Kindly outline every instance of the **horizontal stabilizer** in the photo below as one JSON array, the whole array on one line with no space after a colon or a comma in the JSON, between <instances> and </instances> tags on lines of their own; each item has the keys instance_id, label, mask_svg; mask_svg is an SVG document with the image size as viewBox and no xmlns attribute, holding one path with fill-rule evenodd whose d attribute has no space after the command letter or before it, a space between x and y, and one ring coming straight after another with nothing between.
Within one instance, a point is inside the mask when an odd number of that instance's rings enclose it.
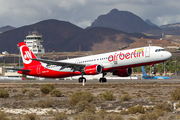
<instances>
[{"instance_id":1,"label":"horizontal stabilizer","mask_svg":"<svg viewBox=\"0 0 180 120\"><path fill-rule=\"evenodd\" d=\"M32 70L25 69L21 69L11 68L7 68L5 69L13 70L26 72L30 72Z\"/></svg>"}]
</instances>

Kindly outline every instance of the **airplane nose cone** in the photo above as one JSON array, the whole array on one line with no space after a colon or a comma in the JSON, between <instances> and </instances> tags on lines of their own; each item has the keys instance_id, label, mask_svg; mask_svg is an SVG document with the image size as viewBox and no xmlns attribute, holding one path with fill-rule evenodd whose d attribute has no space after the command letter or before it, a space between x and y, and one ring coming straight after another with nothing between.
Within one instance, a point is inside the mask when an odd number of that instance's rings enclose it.
<instances>
[{"instance_id":1,"label":"airplane nose cone","mask_svg":"<svg viewBox=\"0 0 180 120\"><path fill-rule=\"evenodd\" d=\"M169 59L172 57L172 54L169 52L166 53L166 58Z\"/></svg>"}]
</instances>

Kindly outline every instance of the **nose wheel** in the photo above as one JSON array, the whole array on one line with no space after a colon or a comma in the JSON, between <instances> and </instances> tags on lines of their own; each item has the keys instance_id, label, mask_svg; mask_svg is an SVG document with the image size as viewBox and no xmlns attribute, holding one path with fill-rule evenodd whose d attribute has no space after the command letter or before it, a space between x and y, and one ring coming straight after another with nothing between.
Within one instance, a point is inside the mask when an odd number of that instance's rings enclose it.
<instances>
[{"instance_id":1,"label":"nose wheel","mask_svg":"<svg viewBox=\"0 0 180 120\"><path fill-rule=\"evenodd\" d=\"M100 77L99 82L107 82L107 79L103 77L108 73L103 73L101 79Z\"/></svg>"}]
</instances>

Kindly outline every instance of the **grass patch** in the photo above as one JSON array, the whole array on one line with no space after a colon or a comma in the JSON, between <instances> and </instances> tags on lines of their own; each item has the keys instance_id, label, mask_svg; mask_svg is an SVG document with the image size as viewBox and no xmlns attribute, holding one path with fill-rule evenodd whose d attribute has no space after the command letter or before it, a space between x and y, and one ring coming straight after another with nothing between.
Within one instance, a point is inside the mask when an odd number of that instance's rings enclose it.
<instances>
[{"instance_id":1,"label":"grass patch","mask_svg":"<svg viewBox=\"0 0 180 120\"><path fill-rule=\"evenodd\" d=\"M91 113L95 113L95 106L92 104L86 101L80 101L79 103L78 101L78 105L77 103L75 107L77 113L84 111L90 112Z\"/></svg>"},{"instance_id":2,"label":"grass patch","mask_svg":"<svg viewBox=\"0 0 180 120\"><path fill-rule=\"evenodd\" d=\"M22 88L21 91L22 94L25 94L28 90L26 88Z\"/></svg>"},{"instance_id":3,"label":"grass patch","mask_svg":"<svg viewBox=\"0 0 180 120\"><path fill-rule=\"evenodd\" d=\"M4 111L0 111L0 120L10 120L10 117L9 119Z\"/></svg>"},{"instance_id":4,"label":"grass patch","mask_svg":"<svg viewBox=\"0 0 180 120\"><path fill-rule=\"evenodd\" d=\"M70 105L75 106L77 104L79 103L77 102L84 101L91 102L93 99L93 95L89 92L82 92L80 91L72 94L70 99L69 102Z\"/></svg>"},{"instance_id":5,"label":"grass patch","mask_svg":"<svg viewBox=\"0 0 180 120\"><path fill-rule=\"evenodd\" d=\"M139 106L135 106L128 108L128 113L131 114L141 113L144 114L145 113L145 109L141 106L143 105L137 105Z\"/></svg>"},{"instance_id":6,"label":"grass patch","mask_svg":"<svg viewBox=\"0 0 180 120\"><path fill-rule=\"evenodd\" d=\"M157 103L154 107L156 109L161 109L165 111L170 112L171 110L171 105L169 103L165 102L159 102L161 103Z\"/></svg>"},{"instance_id":7,"label":"grass patch","mask_svg":"<svg viewBox=\"0 0 180 120\"><path fill-rule=\"evenodd\" d=\"M176 90L171 93L171 99L174 100L180 100L180 88L177 88Z\"/></svg>"},{"instance_id":8,"label":"grass patch","mask_svg":"<svg viewBox=\"0 0 180 120\"><path fill-rule=\"evenodd\" d=\"M24 120L40 120L40 119L37 115L32 113L33 114L28 114L24 115Z\"/></svg>"},{"instance_id":9,"label":"grass patch","mask_svg":"<svg viewBox=\"0 0 180 120\"><path fill-rule=\"evenodd\" d=\"M46 84L42 86L41 85L40 91L41 89L41 92L45 94L49 94L54 88L54 85L50 84Z\"/></svg>"},{"instance_id":10,"label":"grass patch","mask_svg":"<svg viewBox=\"0 0 180 120\"><path fill-rule=\"evenodd\" d=\"M62 96L62 92L60 90L54 89L50 92L50 95L53 97L61 97Z\"/></svg>"},{"instance_id":11,"label":"grass patch","mask_svg":"<svg viewBox=\"0 0 180 120\"><path fill-rule=\"evenodd\" d=\"M68 117L66 113L64 112L60 113L58 112L54 115L53 119L56 120L67 120Z\"/></svg>"},{"instance_id":12,"label":"grass patch","mask_svg":"<svg viewBox=\"0 0 180 120\"><path fill-rule=\"evenodd\" d=\"M100 94L100 98L101 98L106 101L109 101L114 100L114 97L112 92L108 91L104 93L102 93Z\"/></svg>"},{"instance_id":13,"label":"grass patch","mask_svg":"<svg viewBox=\"0 0 180 120\"><path fill-rule=\"evenodd\" d=\"M5 90L1 89L0 92L0 98L5 98L9 97L9 94L7 90Z\"/></svg>"},{"instance_id":14,"label":"grass patch","mask_svg":"<svg viewBox=\"0 0 180 120\"><path fill-rule=\"evenodd\" d=\"M126 94L120 97L120 101L129 101L132 97L128 94Z\"/></svg>"},{"instance_id":15,"label":"grass patch","mask_svg":"<svg viewBox=\"0 0 180 120\"><path fill-rule=\"evenodd\" d=\"M29 91L28 93L28 97L34 97L36 93L33 91Z\"/></svg>"}]
</instances>

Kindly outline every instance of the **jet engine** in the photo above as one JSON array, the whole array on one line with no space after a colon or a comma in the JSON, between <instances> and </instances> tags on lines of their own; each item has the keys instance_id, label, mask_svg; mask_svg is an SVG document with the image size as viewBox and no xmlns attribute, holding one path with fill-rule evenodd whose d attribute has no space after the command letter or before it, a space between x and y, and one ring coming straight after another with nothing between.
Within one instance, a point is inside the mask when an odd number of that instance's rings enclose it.
<instances>
[{"instance_id":1,"label":"jet engine","mask_svg":"<svg viewBox=\"0 0 180 120\"><path fill-rule=\"evenodd\" d=\"M85 74L88 75L93 75L98 74L102 72L102 66L97 64L94 65L86 66L84 72L85 70Z\"/></svg>"},{"instance_id":2,"label":"jet engine","mask_svg":"<svg viewBox=\"0 0 180 120\"><path fill-rule=\"evenodd\" d=\"M132 68L127 68L123 69L120 69L113 72L113 75L116 75L120 77L127 77L131 75L132 73Z\"/></svg>"}]
</instances>

